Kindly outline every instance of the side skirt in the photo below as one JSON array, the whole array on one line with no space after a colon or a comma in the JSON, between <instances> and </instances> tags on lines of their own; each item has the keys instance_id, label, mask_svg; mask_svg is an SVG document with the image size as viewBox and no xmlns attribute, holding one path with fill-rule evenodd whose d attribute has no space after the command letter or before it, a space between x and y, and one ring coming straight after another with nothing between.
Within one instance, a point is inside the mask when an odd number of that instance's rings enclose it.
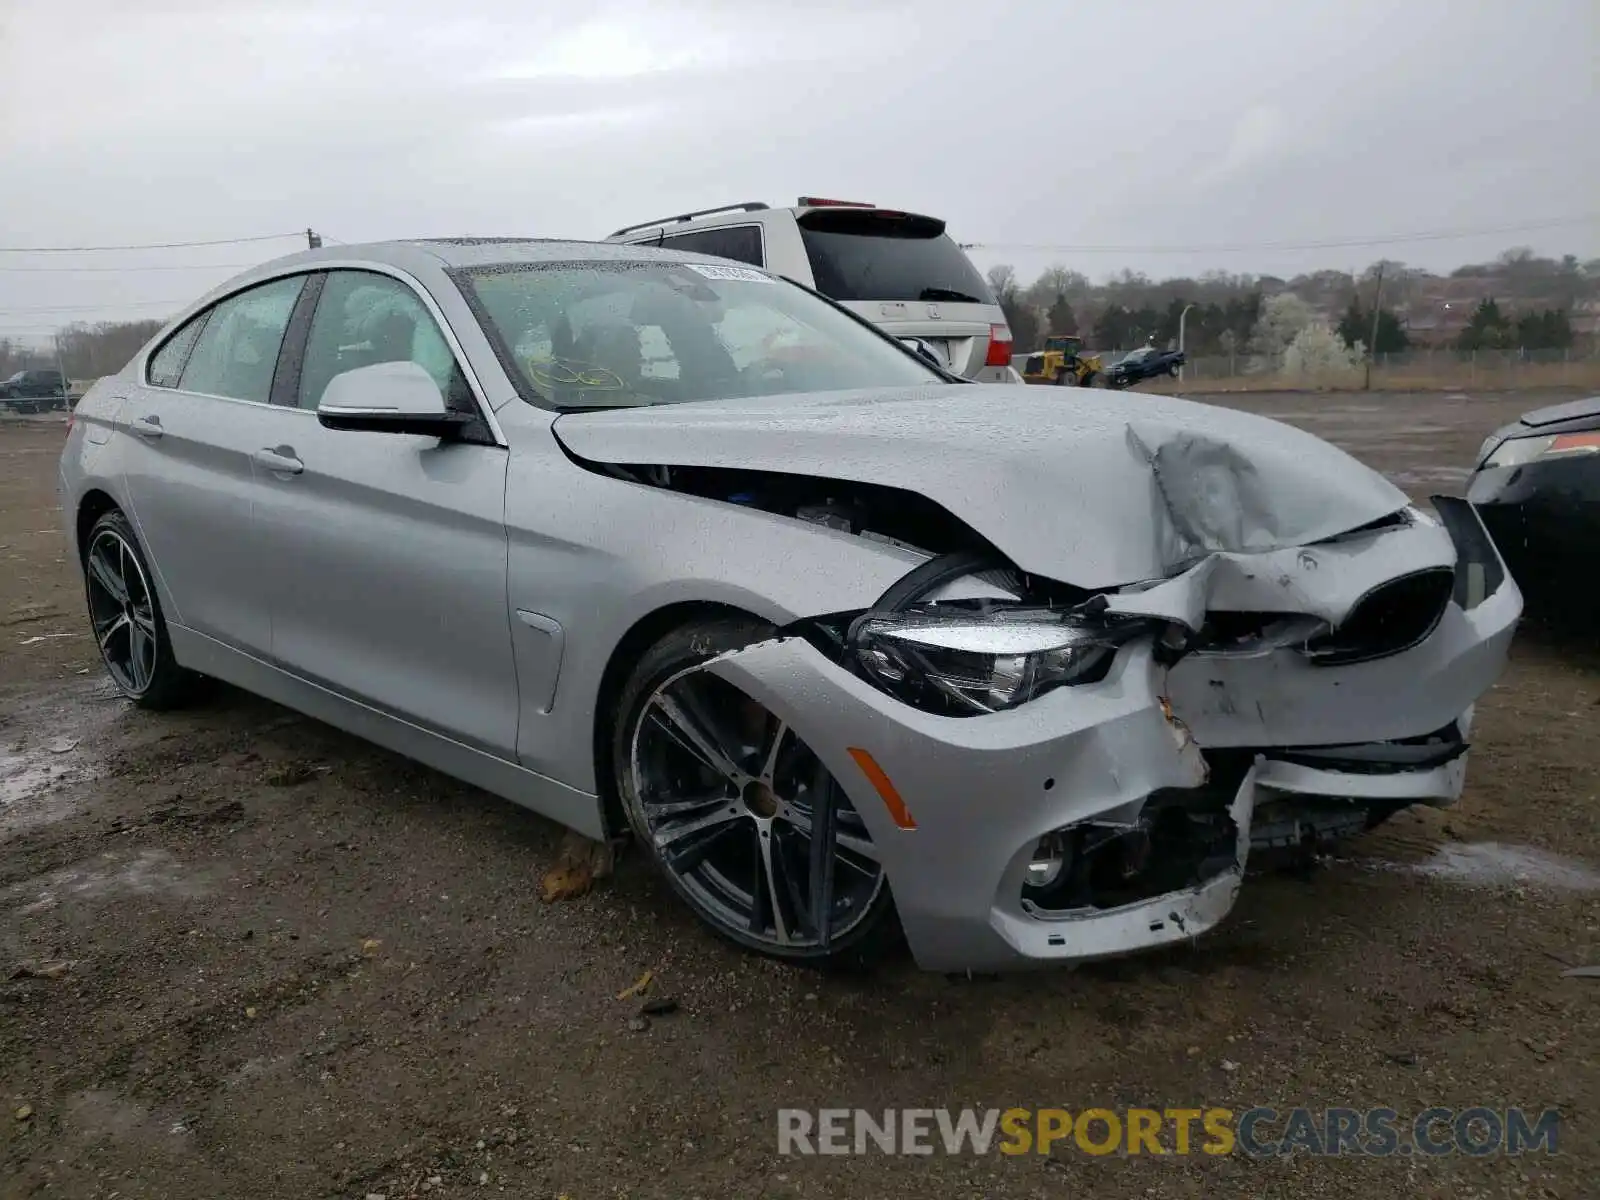
<instances>
[{"instance_id":1,"label":"side skirt","mask_svg":"<svg viewBox=\"0 0 1600 1200\"><path fill-rule=\"evenodd\" d=\"M168 631L175 658L182 665L283 705L522 806L596 840L606 839L598 797L531 771L519 765L363 705L189 629L169 622Z\"/></svg>"}]
</instances>

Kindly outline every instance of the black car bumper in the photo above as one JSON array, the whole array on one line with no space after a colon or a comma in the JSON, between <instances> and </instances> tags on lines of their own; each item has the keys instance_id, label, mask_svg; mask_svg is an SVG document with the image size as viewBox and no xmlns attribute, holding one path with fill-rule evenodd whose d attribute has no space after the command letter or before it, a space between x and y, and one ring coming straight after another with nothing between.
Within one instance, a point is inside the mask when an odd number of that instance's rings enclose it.
<instances>
[{"instance_id":1,"label":"black car bumper","mask_svg":"<svg viewBox=\"0 0 1600 1200\"><path fill-rule=\"evenodd\" d=\"M1579 607L1594 611L1588 588L1600 582L1593 567L1600 556L1600 458L1589 456L1577 459L1480 470L1470 479L1467 498L1476 508L1532 611L1565 611Z\"/></svg>"}]
</instances>

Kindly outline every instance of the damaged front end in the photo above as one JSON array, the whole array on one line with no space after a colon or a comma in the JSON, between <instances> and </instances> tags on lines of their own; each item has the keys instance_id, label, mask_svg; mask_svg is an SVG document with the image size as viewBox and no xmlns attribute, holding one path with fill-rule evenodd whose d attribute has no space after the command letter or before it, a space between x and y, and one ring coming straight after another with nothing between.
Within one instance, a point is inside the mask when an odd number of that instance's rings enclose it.
<instances>
[{"instance_id":1,"label":"damaged front end","mask_svg":"<svg viewBox=\"0 0 1600 1200\"><path fill-rule=\"evenodd\" d=\"M1248 862L1286 863L1372 827L1409 804L1451 805L1462 790L1473 702L1498 676L1521 603L1470 513L1441 498L1442 523L1415 511L1325 544L1248 556L1217 552L1166 582L1093 595L1039 580L979 552L932 556L866 612L801 622L771 640L725 654L704 667L784 716L841 783L870 835L918 961L930 969L973 970L1121 954L1187 939L1213 928L1234 906ZM1301 598L1304 612L1270 608L1285 595ZM1322 590L1306 578L1329 567Z\"/></svg>"},{"instance_id":2,"label":"damaged front end","mask_svg":"<svg viewBox=\"0 0 1600 1200\"><path fill-rule=\"evenodd\" d=\"M1369 828L1410 804L1451 805L1461 794L1474 701L1499 677L1522 600L1469 505L1435 497L1438 519L1401 502L1382 509L1378 485L1341 515L1281 494L1285 482L1230 446L1193 433L1171 434L1129 422L1125 444L1151 490L1150 551L1127 556L1160 569L1115 587L1086 587L1039 570L1002 525L971 529L920 495L903 507L887 502L888 488L852 484L855 506L817 503L827 481L784 484L812 493L806 504L773 500L772 475L751 471L752 488L724 467L689 476L708 494L893 542L922 560L866 610L799 620L772 638L718 655L699 667L774 712L812 750L849 799L856 848L881 864L913 954L929 970L985 970L1117 955L1189 939L1214 927L1234 906L1248 863L1294 858ZM830 822L820 817L811 829L818 862L828 861Z\"/></svg>"}]
</instances>

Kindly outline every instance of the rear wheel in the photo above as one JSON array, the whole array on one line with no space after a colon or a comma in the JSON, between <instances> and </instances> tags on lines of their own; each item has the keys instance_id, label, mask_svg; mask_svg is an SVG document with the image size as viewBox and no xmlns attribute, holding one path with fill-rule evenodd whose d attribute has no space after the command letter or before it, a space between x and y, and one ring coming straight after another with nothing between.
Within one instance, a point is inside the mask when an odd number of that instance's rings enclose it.
<instances>
[{"instance_id":1,"label":"rear wheel","mask_svg":"<svg viewBox=\"0 0 1600 1200\"><path fill-rule=\"evenodd\" d=\"M1181 370L1181 365L1175 362L1170 364L1168 370L1171 377L1176 378L1180 376Z\"/></svg>"},{"instance_id":2,"label":"rear wheel","mask_svg":"<svg viewBox=\"0 0 1600 1200\"><path fill-rule=\"evenodd\" d=\"M1057 371L1053 381L1056 386L1067 386L1070 376L1067 369L1063 367Z\"/></svg>"},{"instance_id":3,"label":"rear wheel","mask_svg":"<svg viewBox=\"0 0 1600 1200\"><path fill-rule=\"evenodd\" d=\"M118 691L139 706L154 710L177 707L194 696L199 677L183 668L174 659L164 619L149 570L129 522L120 511L112 510L97 520L87 539L83 565L90 620L102 659Z\"/></svg>"},{"instance_id":4,"label":"rear wheel","mask_svg":"<svg viewBox=\"0 0 1600 1200\"><path fill-rule=\"evenodd\" d=\"M788 961L824 965L859 964L869 959L895 927L890 891L870 835L848 799L811 749L775 714L740 689L699 668L714 655L769 637L772 629L752 620L723 618L698 621L665 637L643 656L624 689L612 741L613 772L629 825L674 890L713 931L737 945Z\"/></svg>"}]
</instances>

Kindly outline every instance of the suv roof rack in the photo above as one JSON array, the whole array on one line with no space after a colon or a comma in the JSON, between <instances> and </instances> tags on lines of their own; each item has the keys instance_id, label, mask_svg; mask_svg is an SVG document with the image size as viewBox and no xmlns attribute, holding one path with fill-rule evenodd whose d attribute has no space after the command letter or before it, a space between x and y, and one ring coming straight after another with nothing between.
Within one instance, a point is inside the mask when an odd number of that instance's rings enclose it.
<instances>
[{"instance_id":1,"label":"suv roof rack","mask_svg":"<svg viewBox=\"0 0 1600 1200\"><path fill-rule=\"evenodd\" d=\"M741 211L748 212L767 210L770 206L766 203L753 201L726 205L665 217L628 226L618 230L608 236L615 237L631 232L655 226L683 222L702 217L720 213Z\"/></svg>"}]
</instances>

